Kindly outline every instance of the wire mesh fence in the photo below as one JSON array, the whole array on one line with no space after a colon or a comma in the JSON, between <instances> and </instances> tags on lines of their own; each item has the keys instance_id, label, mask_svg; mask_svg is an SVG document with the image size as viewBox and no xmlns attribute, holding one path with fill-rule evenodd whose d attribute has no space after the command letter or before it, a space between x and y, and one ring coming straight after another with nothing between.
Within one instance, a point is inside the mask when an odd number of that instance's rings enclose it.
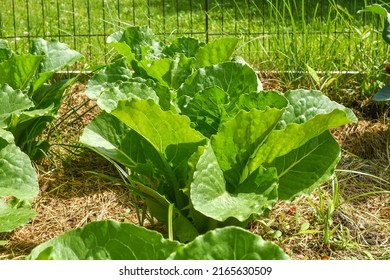
<instances>
[{"instance_id":1,"label":"wire mesh fence","mask_svg":"<svg viewBox=\"0 0 390 280\"><path fill-rule=\"evenodd\" d=\"M206 42L220 36L237 36L241 38L242 44L237 53L261 68L279 70L295 68L304 63L316 64L322 54L332 55L336 70L342 63L345 69L352 65L345 66L346 57L353 60L362 51L364 40L372 47L377 40L382 23L377 16L366 13L358 13L364 6L375 3L387 4L382 1L366 0L229 0L64 0L0 0L0 37L8 40L16 51L23 51L29 48L30 40L36 38L55 38L68 44L85 55L87 63L104 62L111 49L106 43L106 38L114 32L131 25L148 25L162 41L168 42L177 36L191 36ZM377 48L383 48L378 43ZM289 61L284 65L283 60Z\"/></svg>"}]
</instances>

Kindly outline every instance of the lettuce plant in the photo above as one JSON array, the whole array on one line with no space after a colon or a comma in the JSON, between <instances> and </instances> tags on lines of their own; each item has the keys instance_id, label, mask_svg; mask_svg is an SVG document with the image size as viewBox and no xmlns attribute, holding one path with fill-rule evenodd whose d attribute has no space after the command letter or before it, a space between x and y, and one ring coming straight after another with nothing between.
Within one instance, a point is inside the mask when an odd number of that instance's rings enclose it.
<instances>
[{"instance_id":1,"label":"lettuce plant","mask_svg":"<svg viewBox=\"0 0 390 280\"><path fill-rule=\"evenodd\" d=\"M30 207L39 190L37 175L30 159L36 159L48 149L48 141L37 141L37 137L42 133L49 121L53 120L59 108L64 91L73 81L63 81L48 83L48 81L56 71L72 63L81 58L80 54L72 50L66 45L54 40L48 41L38 39L33 41L31 53L25 54L17 54L12 51L6 41L0 39L0 176L0 232L9 232L17 227L26 223L35 216L35 211Z\"/></svg>"},{"instance_id":2,"label":"lettuce plant","mask_svg":"<svg viewBox=\"0 0 390 280\"><path fill-rule=\"evenodd\" d=\"M40 39L32 40L32 47L30 53L24 54L17 54L12 52L6 41L0 39L0 101L3 105L0 111L0 128L10 131L14 137L14 143L18 146L33 159L39 158L48 149L49 143L46 141L38 141L37 137L41 135L48 122L52 121L57 113L60 106L65 89L71 85L74 80L66 80L55 82L48 82L55 72L75 62L81 58L81 54L71 49L66 45L55 40L47 41Z\"/></svg>"},{"instance_id":3,"label":"lettuce plant","mask_svg":"<svg viewBox=\"0 0 390 280\"><path fill-rule=\"evenodd\" d=\"M242 59L232 57L239 41L235 38L224 38L205 44L188 37L179 38L164 47L146 27L132 27L109 37L109 41L119 53L119 57L96 74L88 83L87 93L89 97L95 99L103 111L86 128L80 140L86 146L109 160L118 167L132 192L142 197L152 215L167 225L169 235L183 242L194 240L198 236L216 228L235 225L244 227L255 218L270 211L277 200L292 200L298 195L310 193L314 188L328 180L340 158L340 147L327 130L355 121L355 117L351 110L331 100L318 91L294 90L286 92L264 91L255 71Z\"/></svg>"},{"instance_id":4,"label":"lettuce plant","mask_svg":"<svg viewBox=\"0 0 390 280\"><path fill-rule=\"evenodd\" d=\"M39 189L37 175L28 156L21 151L19 147L15 145L13 137L11 133L0 128L0 213L0 232L9 232L19 226L27 223L30 219L34 217L36 213L30 208L31 203L38 193Z\"/></svg>"}]
</instances>

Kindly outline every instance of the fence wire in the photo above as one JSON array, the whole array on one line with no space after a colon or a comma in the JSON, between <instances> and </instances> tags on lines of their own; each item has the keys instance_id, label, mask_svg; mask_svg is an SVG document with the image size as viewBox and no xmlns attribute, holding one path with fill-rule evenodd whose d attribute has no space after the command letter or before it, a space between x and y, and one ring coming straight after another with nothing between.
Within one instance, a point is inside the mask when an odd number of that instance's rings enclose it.
<instances>
[{"instance_id":1,"label":"fence wire","mask_svg":"<svg viewBox=\"0 0 390 280\"><path fill-rule=\"evenodd\" d=\"M85 55L87 63L103 62L111 51L105 39L114 32L133 25L148 25L162 41L168 42L178 36L191 36L207 42L221 36L237 36L242 39L243 45L240 50L240 55L263 68L271 69L276 67L275 58L288 54L306 56L305 52L312 47L318 49L318 53L329 52L329 41L333 41L333 48L338 49L337 43L347 48L346 52L355 53L365 27L370 25L372 30L379 30L382 24L377 16L366 13L357 13L365 6L375 3L386 4L385 1L363 0L201 0L49 0L0 0L0 37L9 41L13 49L20 52L28 50L31 39L38 38L55 38L66 43ZM368 36L379 36L377 32L372 32ZM360 31L355 30L356 26L361 27Z\"/></svg>"}]
</instances>

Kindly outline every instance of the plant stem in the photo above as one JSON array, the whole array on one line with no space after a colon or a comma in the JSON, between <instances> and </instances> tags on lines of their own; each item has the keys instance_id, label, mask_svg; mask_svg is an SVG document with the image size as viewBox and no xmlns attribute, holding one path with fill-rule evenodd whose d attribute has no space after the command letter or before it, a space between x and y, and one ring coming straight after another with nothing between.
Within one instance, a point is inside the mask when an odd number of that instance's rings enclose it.
<instances>
[{"instance_id":1,"label":"plant stem","mask_svg":"<svg viewBox=\"0 0 390 280\"><path fill-rule=\"evenodd\" d=\"M168 213L168 236L169 240L173 240L173 224L174 204L170 203L172 204L169 204Z\"/></svg>"}]
</instances>

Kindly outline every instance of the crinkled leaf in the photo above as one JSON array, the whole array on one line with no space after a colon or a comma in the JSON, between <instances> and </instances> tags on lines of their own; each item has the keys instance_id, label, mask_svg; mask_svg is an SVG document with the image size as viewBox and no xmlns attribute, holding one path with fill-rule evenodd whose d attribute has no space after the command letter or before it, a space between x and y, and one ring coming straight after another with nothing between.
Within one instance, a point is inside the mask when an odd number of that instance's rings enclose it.
<instances>
[{"instance_id":1,"label":"crinkled leaf","mask_svg":"<svg viewBox=\"0 0 390 280\"><path fill-rule=\"evenodd\" d=\"M134 100L130 101L123 101L119 102L118 108L111 113L136 132L150 144L159 156L158 158L159 164L158 168L162 171L172 188L178 188L178 182L182 183L186 181L187 175L187 161L200 145L205 144L205 138L198 132L191 128L189 119L185 116L181 116L170 111L162 111L159 106L150 100Z\"/></svg>"},{"instance_id":2,"label":"crinkled leaf","mask_svg":"<svg viewBox=\"0 0 390 280\"><path fill-rule=\"evenodd\" d=\"M143 60L138 62L138 67L143 69L149 77L153 78L163 85L168 86L170 85L170 68L172 60L169 58L161 58L163 59L147 61L149 60Z\"/></svg>"},{"instance_id":3,"label":"crinkled leaf","mask_svg":"<svg viewBox=\"0 0 390 280\"><path fill-rule=\"evenodd\" d=\"M40 65L44 58L44 56L38 56L29 54L25 54L19 55L13 54L10 59L7 60L0 63L0 85L5 84L10 85L13 89L17 89L24 90L29 84L34 76L37 72Z\"/></svg>"},{"instance_id":4,"label":"crinkled leaf","mask_svg":"<svg viewBox=\"0 0 390 280\"><path fill-rule=\"evenodd\" d=\"M154 90L148 86L144 83L132 82L124 82L122 83L117 83L106 86L104 90L98 98L97 103L99 107L109 113L117 108L118 102L121 100L142 99L150 99L159 104L159 98Z\"/></svg>"},{"instance_id":5,"label":"crinkled leaf","mask_svg":"<svg viewBox=\"0 0 390 280\"><path fill-rule=\"evenodd\" d=\"M157 60L143 60L138 62L138 67L143 69L148 76L158 81L163 85L173 88L178 88L192 72L192 59L190 59L181 54L177 54L174 58L164 58Z\"/></svg>"},{"instance_id":6,"label":"crinkled leaf","mask_svg":"<svg viewBox=\"0 0 390 280\"><path fill-rule=\"evenodd\" d=\"M148 159L147 156L156 157L156 154L151 154L153 150L151 145L140 137L136 132L112 115L104 112L103 112L92 120L90 124L85 128L80 140L81 143L104 157L109 158L130 168L135 171L151 178L154 178L154 168L152 164L152 159Z\"/></svg>"},{"instance_id":7,"label":"crinkled leaf","mask_svg":"<svg viewBox=\"0 0 390 280\"><path fill-rule=\"evenodd\" d=\"M261 237L241 228L235 227L226 227L224 228L216 229L198 237L194 240L183 247L178 248L169 258L175 260L286 260L290 258L283 252L281 248L269 241L265 241Z\"/></svg>"},{"instance_id":8,"label":"crinkled leaf","mask_svg":"<svg viewBox=\"0 0 390 280\"><path fill-rule=\"evenodd\" d=\"M30 260L39 259L64 260L161 260L167 259L170 254L182 246L179 242L165 239L160 233L141 227L135 225L108 220L92 222L83 227L69 231L34 248L31 253L26 258Z\"/></svg>"},{"instance_id":9,"label":"crinkled leaf","mask_svg":"<svg viewBox=\"0 0 390 280\"><path fill-rule=\"evenodd\" d=\"M302 146L292 151L286 155L275 159L270 165L271 166L277 169L279 180L279 186L278 190L280 199L285 200L291 200L299 194L305 193L306 194L310 193L314 188L330 179L333 174L334 169L340 158L340 148L338 144L333 138L330 133L327 131L320 135L311 139Z\"/></svg>"},{"instance_id":10,"label":"crinkled leaf","mask_svg":"<svg viewBox=\"0 0 390 280\"><path fill-rule=\"evenodd\" d=\"M374 95L373 100L376 101L389 101L390 99L390 84L387 84L386 86L381 89Z\"/></svg>"},{"instance_id":11,"label":"crinkled leaf","mask_svg":"<svg viewBox=\"0 0 390 280\"><path fill-rule=\"evenodd\" d=\"M302 124L322 115L331 115L334 111L338 110L343 113L344 117L336 117L332 118L326 129L334 128L351 122L358 121L352 110L351 110L336 102L331 100L319 91L315 90L295 90L287 91L284 95L289 102L278 128L279 129L285 128L287 124L293 123Z\"/></svg>"},{"instance_id":12,"label":"crinkled leaf","mask_svg":"<svg viewBox=\"0 0 390 280\"><path fill-rule=\"evenodd\" d=\"M200 68L217 64L227 61L232 55L235 50L238 43L238 38L232 37L222 37L211 42L207 44L199 49L195 56L196 61L195 66L196 68Z\"/></svg>"},{"instance_id":13,"label":"crinkled leaf","mask_svg":"<svg viewBox=\"0 0 390 280\"><path fill-rule=\"evenodd\" d=\"M249 111L253 109L264 110L268 107L273 108L284 109L287 105L287 101L280 93L272 91L266 92L252 92L248 94L243 94L235 98L231 98L225 91L217 87L212 87L200 92L188 101L185 97L182 97L178 103L182 113L190 117L191 121L195 124L196 129L209 138L212 135L217 133L221 124L235 117L241 109L242 110Z\"/></svg>"},{"instance_id":14,"label":"crinkled leaf","mask_svg":"<svg viewBox=\"0 0 390 280\"><path fill-rule=\"evenodd\" d=\"M0 141L0 197L14 196L21 200L32 201L37 195L39 190L37 176L35 171L28 156L22 152L21 152L19 148L13 144L10 144L5 141Z\"/></svg>"},{"instance_id":15,"label":"crinkled leaf","mask_svg":"<svg viewBox=\"0 0 390 280\"><path fill-rule=\"evenodd\" d=\"M145 180L151 182L162 180L161 173L156 170L156 162L160 158L149 142L148 142L137 133L115 117L107 113L103 112L96 117L85 129L80 139L80 142L104 157L124 165L129 168L139 176L131 178L141 183ZM170 202L153 188L157 187L150 183L149 187L140 184L130 189L145 200L151 214L157 218L162 222L168 222L168 209ZM180 241L189 241L196 237L198 233L191 223L175 208L174 218L173 219L174 233ZM163 165L163 163L158 163L157 166ZM145 176L143 180L139 175Z\"/></svg>"},{"instance_id":16,"label":"crinkled leaf","mask_svg":"<svg viewBox=\"0 0 390 280\"><path fill-rule=\"evenodd\" d=\"M92 222L83 227L69 231L34 248L26 259L31 260L144 260L184 259L189 260L262 260L284 260L289 258L278 246L269 241L264 241L261 237L241 228L233 227L227 227L208 232L185 245L178 242L165 239L160 233L131 224L109 221Z\"/></svg>"},{"instance_id":17,"label":"crinkled leaf","mask_svg":"<svg viewBox=\"0 0 390 280\"><path fill-rule=\"evenodd\" d=\"M35 217L36 213L33 209L26 207L15 208L0 199L0 232L10 232L16 228L23 225L27 224L31 219Z\"/></svg>"},{"instance_id":18,"label":"crinkled leaf","mask_svg":"<svg viewBox=\"0 0 390 280\"><path fill-rule=\"evenodd\" d=\"M127 44L124 42L110 42L110 44L119 54L123 56L128 64L131 65L135 59L135 55L132 51L131 47Z\"/></svg>"},{"instance_id":19,"label":"crinkled leaf","mask_svg":"<svg viewBox=\"0 0 390 280\"><path fill-rule=\"evenodd\" d=\"M269 108L264 111L254 109L248 112L240 111L235 118L224 123L218 133L212 137L211 143L220 167L224 173L225 178L230 186L234 188L246 179L249 174L251 162L257 151L274 128L284 111L274 108Z\"/></svg>"},{"instance_id":20,"label":"crinkled leaf","mask_svg":"<svg viewBox=\"0 0 390 280\"><path fill-rule=\"evenodd\" d=\"M198 51L200 47L204 46L204 43L203 43L196 39L191 37L182 37L178 38L175 38L172 43L168 46L164 48L163 53L173 58L177 53L180 53L185 55L185 56L189 58L191 57L195 57L195 55Z\"/></svg>"},{"instance_id":21,"label":"crinkled leaf","mask_svg":"<svg viewBox=\"0 0 390 280\"><path fill-rule=\"evenodd\" d=\"M254 170L264 163L270 163L278 157L285 155L295 149L299 148L311 139L318 136L327 130L333 128L358 120L351 110L335 102L329 100L329 98L316 91L297 90L288 92L284 95L290 103L282 117L282 119L278 125L278 129L271 132L264 145L258 150L252 166Z\"/></svg>"},{"instance_id":22,"label":"crinkled leaf","mask_svg":"<svg viewBox=\"0 0 390 280\"><path fill-rule=\"evenodd\" d=\"M122 81L126 81L130 79L132 75L130 70L129 70L125 61L123 60L117 60L104 68L97 73L89 80L87 84L86 95L91 99L96 99L104 92L106 88L117 82Z\"/></svg>"},{"instance_id":23,"label":"crinkled leaf","mask_svg":"<svg viewBox=\"0 0 390 280\"><path fill-rule=\"evenodd\" d=\"M134 81L139 80L147 85L153 89L157 94L159 98L159 104L161 108L165 111L169 111L170 110L176 112L177 112L176 103L172 102L173 97L175 93L170 89L168 87L161 84L152 80L152 79L145 80L139 77L133 79Z\"/></svg>"},{"instance_id":24,"label":"crinkled leaf","mask_svg":"<svg viewBox=\"0 0 390 280\"><path fill-rule=\"evenodd\" d=\"M32 49L31 53L35 55L41 55L45 56L45 57L40 67L40 72L54 72L72 64L79 60L83 56L75 50L70 49L68 45L60 42L54 39L47 41L43 39L37 39L32 41Z\"/></svg>"},{"instance_id":25,"label":"crinkled leaf","mask_svg":"<svg viewBox=\"0 0 390 280\"><path fill-rule=\"evenodd\" d=\"M145 58L148 59L154 57L159 57L161 52L161 47L151 29L145 26L132 26L134 27L129 27L123 31L116 32L108 37L107 42L110 43L115 43L111 45L115 48L119 46L120 49L118 50L120 53L124 51L124 47L117 44L122 42L127 44L131 48L131 52L134 54L134 58L139 61ZM127 49L126 53L129 53Z\"/></svg>"},{"instance_id":26,"label":"crinkled leaf","mask_svg":"<svg viewBox=\"0 0 390 280\"><path fill-rule=\"evenodd\" d=\"M222 120L226 115L226 110L224 105L228 103L228 96L226 92L221 89L216 87L212 87L200 92L193 97L189 102L183 98L183 102L188 102L186 105L179 104L182 114L187 115L195 125L196 129L206 136L209 137L217 132L219 128L220 124Z\"/></svg>"},{"instance_id":27,"label":"crinkled leaf","mask_svg":"<svg viewBox=\"0 0 390 280\"><path fill-rule=\"evenodd\" d=\"M243 193L237 192L232 193L227 191L223 172L219 165L211 145L208 145L204 151L197 164L190 190L191 199L194 209L206 216L218 221L222 222L232 217L242 222L245 221L253 215L261 213L274 202L275 197L270 201L268 197L254 192L247 192Z\"/></svg>"},{"instance_id":28,"label":"crinkled leaf","mask_svg":"<svg viewBox=\"0 0 390 280\"><path fill-rule=\"evenodd\" d=\"M241 94L253 92L259 92L261 89L261 83L258 78L256 72L250 67L248 65L236 62L225 62L220 64L199 69L192 74L178 90L177 97L186 96L190 98L194 97L198 93L213 87L217 87L228 93L233 103Z\"/></svg>"},{"instance_id":29,"label":"crinkled leaf","mask_svg":"<svg viewBox=\"0 0 390 280\"><path fill-rule=\"evenodd\" d=\"M12 114L19 114L24 111L34 106L34 104L26 95L22 93L20 89L14 90L6 84L0 88L0 104L1 102L0 111L0 124L5 120Z\"/></svg>"},{"instance_id":30,"label":"crinkled leaf","mask_svg":"<svg viewBox=\"0 0 390 280\"><path fill-rule=\"evenodd\" d=\"M37 136L41 134L42 130L46 127L47 122L51 121L54 116L53 109L53 105L46 108L33 110L29 111L23 111L21 114L12 116L12 120L10 121L8 129L14 134L16 143L20 143L20 141L27 142L33 139Z\"/></svg>"},{"instance_id":31,"label":"crinkled leaf","mask_svg":"<svg viewBox=\"0 0 390 280\"><path fill-rule=\"evenodd\" d=\"M12 133L8 131L1 128L0 129L0 141L6 143L14 143L14 137Z\"/></svg>"},{"instance_id":32,"label":"crinkled leaf","mask_svg":"<svg viewBox=\"0 0 390 280\"><path fill-rule=\"evenodd\" d=\"M233 115L237 114L239 110L251 111L251 109L266 110L267 107L280 109L284 109L288 104L287 100L282 93L275 91L262 91L258 93L257 92L253 92L246 94L240 95L238 101L233 108L233 106L229 106L229 115Z\"/></svg>"}]
</instances>

